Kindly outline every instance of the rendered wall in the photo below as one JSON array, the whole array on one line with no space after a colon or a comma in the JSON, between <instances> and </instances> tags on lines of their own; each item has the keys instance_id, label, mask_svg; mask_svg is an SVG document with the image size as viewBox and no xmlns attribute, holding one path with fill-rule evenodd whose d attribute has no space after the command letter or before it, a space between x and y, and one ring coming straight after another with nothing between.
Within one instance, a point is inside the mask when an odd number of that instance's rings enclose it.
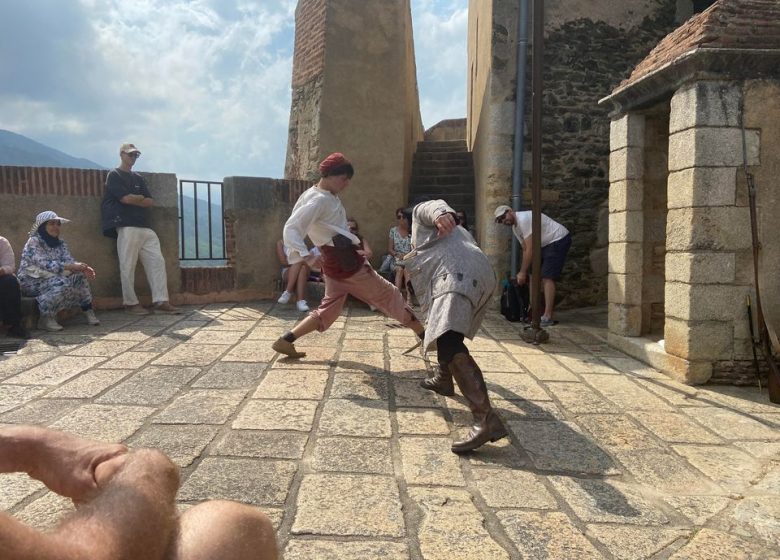
<instances>
[{"instance_id":1,"label":"rendered wall","mask_svg":"<svg viewBox=\"0 0 780 560\"><path fill-rule=\"evenodd\" d=\"M606 213L602 207L608 196L609 117L606 109L597 105L676 24L677 8L675 0L632 0L616 3L609 0L546 0L543 118L543 179L542 210L566 226L573 233L573 243L559 288L564 306L602 303L607 297L607 250L605 244ZM511 154L513 139L516 60L516 26L518 2L511 0L471 0L469 34L469 144L474 153L478 214L489 217L495 205L508 203L511 195ZM491 220L481 220L480 239L501 277L509 270L510 230L493 225ZM526 96L526 134L524 168L530 178L531 44L529 48L529 63ZM525 181L522 206L530 209L530 187Z\"/></svg>"},{"instance_id":2,"label":"rendered wall","mask_svg":"<svg viewBox=\"0 0 780 560\"><path fill-rule=\"evenodd\" d=\"M424 138L419 109L409 0L391 0L356 2L352 0L299 0L295 35L309 34L313 28L319 34L317 25L311 28L300 23L303 17L317 12L324 23L324 53L320 70L306 75L307 83L298 86L294 78L294 96L291 114L291 140L288 144L286 177L315 180L317 163L330 152L341 151L354 163L356 174L350 186L341 196L349 215L358 220L361 232L375 249L376 261L387 244L387 232L393 221L393 211L406 203L407 187L416 143ZM300 75L299 66L308 63L308 56L298 55L296 36L296 57L294 63L294 77ZM316 49L311 56L320 56Z\"/></svg>"}]
</instances>

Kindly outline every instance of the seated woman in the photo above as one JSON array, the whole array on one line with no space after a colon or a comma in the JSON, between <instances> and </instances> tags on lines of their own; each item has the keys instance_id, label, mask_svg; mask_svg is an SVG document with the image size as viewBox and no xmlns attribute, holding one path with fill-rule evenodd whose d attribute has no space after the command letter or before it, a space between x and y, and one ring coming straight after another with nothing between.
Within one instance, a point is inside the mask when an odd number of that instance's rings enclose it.
<instances>
[{"instance_id":1,"label":"seated woman","mask_svg":"<svg viewBox=\"0 0 780 560\"><path fill-rule=\"evenodd\" d=\"M402 257L411 251L411 209L407 208L397 208L396 213L397 225L392 227L389 232L388 243L388 251L394 258L397 263ZM408 278L406 271L402 266L395 265L395 284L398 289L402 291L406 290L406 285ZM406 295L407 304L411 304L411 296L407 290Z\"/></svg>"},{"instance_id":2,"label":"seated woman","mask_svg":"<svg viewBox=\"0 0 780 560\"><path fill-rule=\"evenodd\" d=\"M95 279L95 271L85 263L75 261L66 243L60 239L60 224L71 221L60 217L54 211L44 211L37 216L30 232L30 236L23 249L18 274L22 292L26 296L35 297L41 314L38 324L39 329L49 331L59 331L63 328L56 320L57 311L80 305L89 325L100 325L92 307L92 298L88 281Z\"/></svg>"},{"instance_id":3,"label":"seated woman","mask_svg":"<svg viewBox=\"0 0 780 560\"><path fill-rule=\"evenodd\" d=\"M304 260L291 265L288 261L288 250L284 245L283 240L279 239L276 246L277 256L282 267L282 280L286 287L277 301L281 304L288 304L294 293L296 296L296 306L299 311L304 312L309 311L308 305L305 299L306 288L306 284L310 277L311 271L309 266ZM319 251L315 246L310 250L315 256L319 256Z\"/></svg>"},{"instance_id":4,"label":"seated woman","mask_svg":"<svg viewBox=\"0 0 780 560\"><path fill-rule=\"evenodd\" d=\"M0 319L8 328L6 336L25 339L29 338L29 334L26 328L22 325L21 304L21 292L18 278L14 275L15 265L15 257L12 247L6 238L0 236Z\"/></svg>"}]
</instances>

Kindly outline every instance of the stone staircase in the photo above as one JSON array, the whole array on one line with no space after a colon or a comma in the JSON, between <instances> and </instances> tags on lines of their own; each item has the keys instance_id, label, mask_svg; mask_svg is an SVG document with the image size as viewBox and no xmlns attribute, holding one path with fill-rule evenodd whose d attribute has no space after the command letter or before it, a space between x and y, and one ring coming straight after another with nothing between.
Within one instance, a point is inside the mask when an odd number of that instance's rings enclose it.
<instances>
[{"instance_id":1,"label":"stone staircase","mask_svg":"<svg viewBox=\"0 0 780 560\"><path fill-rule=\"evenodd\" d=\"M413 166L409 189L409 201L413 202L417 197L424 196L436 199L440 198L445 200L456 210L465 210L470 226L475 224L475 192L472 154L467 149L465 140L454 140L452 141L428 141L418 142L413 161Z\"/></svg>"}]
</instances>

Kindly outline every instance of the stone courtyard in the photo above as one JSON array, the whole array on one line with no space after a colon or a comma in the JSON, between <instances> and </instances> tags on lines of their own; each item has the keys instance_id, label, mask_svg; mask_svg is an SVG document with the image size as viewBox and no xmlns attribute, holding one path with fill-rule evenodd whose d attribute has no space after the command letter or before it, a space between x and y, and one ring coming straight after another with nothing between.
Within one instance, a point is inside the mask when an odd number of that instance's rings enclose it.
<instances>
[{"instance_id":1,"label":"stone courtyard","mask_svg":"<svg viewBox=\"0 0 780 560\"><path fill-rule=\"evenodd\" d=\"M296 345L308 354L301 362L282 359L270 350L270 343L299 319L288 307L264 302L187 307L185 315L136 317L118 312L101 312L102 326L88 327L75 317L60 334L39 334L17 354L0 358L0 424L37 423L89 437L163 449L182 467L181 509L206 499L224 498L256 504L270 515L278 529L279 545L286 559L584 559L608 558L743 559L780 558L780 410L755 388L684 386L606 345L606 308L562 312L547 344L536 347L519 341L519 325L490 314L470 349L484 371L493 402L511 429L511 437L462 458L450 453L450 443L467 429L470 417L462 397L444 398L416 386L427 370L419 356L402 354L415 342L410 332L361 306L351 305L327 333L307 336ZM0 476L0 507L33 526L50 528L71 506L34 481L17 474Z\"/></svg>"}]
</instances>

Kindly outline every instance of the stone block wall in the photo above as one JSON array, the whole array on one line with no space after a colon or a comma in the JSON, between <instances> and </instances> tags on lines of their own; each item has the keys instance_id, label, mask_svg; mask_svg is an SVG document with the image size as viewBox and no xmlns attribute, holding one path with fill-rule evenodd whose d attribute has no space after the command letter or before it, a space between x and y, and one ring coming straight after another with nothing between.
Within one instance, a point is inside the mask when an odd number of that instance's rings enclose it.
<instances>
[{"instance_id":1,"label":"stone block wall","mask_svg":"<svg viewBox=\"0 0 780 560\"><path fill-rule=\"evenodd\" d=\"M666 322L664 335L666 351L694 362L710 363L748 359L739 335L746 332L739 324L746 325L746 297L751 293L752 279L737 281L734 264L751 256L749 212L744 200L738 200L736 177L743 159L741 120L742 87L739 82L697 81L682 87L672 97L669 136L669 206L667 230L667 265L670 270L666 285ZM759 131L746 131L748 165L758 165Z\"/></svg>"},{"instance_id":2,"label":"stone block wall","mask_svg":"<svg viewBox=\"0 0 780 560\"><path fill-rule=\"evenodd\" d=\"M611 336L663 338L664 362L672 374L692 384L708 381L739 383L755 381L746 301L750 295L756 313L750 217L743 161L743 122L748 171L754 174L762 192L758 200L758 229L761 246L760 273L763 301L771 331L777 331L778 286L777 271L780 265L779 189L773 176L780 168L780 158L767 142L780 137L780 102L767 103L779 90L777 83L700 80L681 85L668 103L662 102L650 109L620 115L612 120L610 171L610 213L609 328Z\"/></svg>"}]
</instances>

